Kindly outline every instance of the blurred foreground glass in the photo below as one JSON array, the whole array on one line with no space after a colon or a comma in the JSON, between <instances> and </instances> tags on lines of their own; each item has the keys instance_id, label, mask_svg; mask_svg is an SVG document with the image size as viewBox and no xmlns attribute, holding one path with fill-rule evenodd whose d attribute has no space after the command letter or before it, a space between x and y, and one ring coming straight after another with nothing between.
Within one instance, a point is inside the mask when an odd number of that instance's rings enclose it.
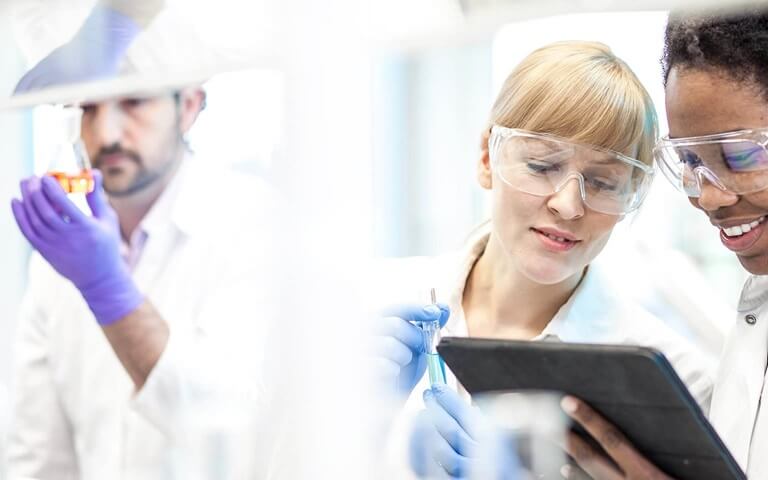
<instances>
[{"instance_id":1,"label":"blurred foreground glass","mask_svg":"<svg viewBox=\"0 0 768 480\"><path fill-rule=\"evenodd\" d=\"M473 400L489 421L481 426L476 450L469 475L470 479L496 480L561 479L560 469L567 463L567 458L560 445L564 445L568 428L570 423L560 407L561 394L550 392L494 392L473 396Z\"/></svg>"},{"instance_id":2,"label":"blurred foreground glass","mask_svg":"<svg viewBox=\"0 0 768 480\"><path fill-rule=\"evenodd\" d=\"M264 478L269 457L270 443L259 436L266 428L256 420L259 414L256 400L240 398L236 400L208 402L202 400L196 403L199 408L191 409L180 423L178 436L169 451L170 470L167 479L192 480Z\"/></svg>"}]
</instances>

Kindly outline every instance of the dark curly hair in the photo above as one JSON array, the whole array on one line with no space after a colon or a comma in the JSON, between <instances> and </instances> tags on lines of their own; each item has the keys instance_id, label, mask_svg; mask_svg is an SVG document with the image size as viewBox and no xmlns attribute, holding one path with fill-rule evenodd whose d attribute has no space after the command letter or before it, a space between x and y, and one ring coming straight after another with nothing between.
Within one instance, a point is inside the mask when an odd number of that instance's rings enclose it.
<instances>
[{"instance_id":1,"label":"dark curly hair","mask_svg":"<svg viewBox=\"0 0 768 480\"><path fill-rule=\"evenodd\" d=\"M716 71L738 81L753 82L768 98L768 9L754 7L734 13L688 14L680 13L671 13L667 24L662 65L665 85L671 68L676 67Z\"/></svg>"}]
</instances>

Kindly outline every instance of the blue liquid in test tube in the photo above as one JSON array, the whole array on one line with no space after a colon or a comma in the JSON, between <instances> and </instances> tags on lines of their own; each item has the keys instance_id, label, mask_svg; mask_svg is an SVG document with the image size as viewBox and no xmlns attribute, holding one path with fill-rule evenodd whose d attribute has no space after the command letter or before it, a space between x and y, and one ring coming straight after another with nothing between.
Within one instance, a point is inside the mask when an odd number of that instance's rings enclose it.
<instances>
[{"instance_id":1,"label":"blue liquid in test tube","mask_svg":"<svg viewBox=\"0 0 768 480\"><path fill-rule=\"evenodd\" d=\"M424 345L427 356L427 367L430 381L430 385L441 384L446 384L445 368L443 360L439 355L436 348L440 340L440 326L439 319L431 322L421 322L421 326L424 338ZM431 303L436 306L436 295L433 287L431 290Z\"/></svg>"}]
</instances>

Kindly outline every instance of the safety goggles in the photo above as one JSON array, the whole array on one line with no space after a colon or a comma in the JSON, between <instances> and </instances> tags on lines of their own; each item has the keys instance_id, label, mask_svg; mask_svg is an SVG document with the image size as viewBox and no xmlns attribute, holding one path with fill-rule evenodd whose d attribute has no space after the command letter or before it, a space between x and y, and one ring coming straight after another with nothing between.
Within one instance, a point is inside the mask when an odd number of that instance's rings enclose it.
<instances>
[{"instance_id":1,"label":"safety goggles","mask_svg":"<svg viewBox=\"0 0 768 480\"><path fill-rule=\"evenodd\" d=\"M751 129L702 136L672 139L665 137L658 141L654 151L655 159L666 178L679 190L690 197L700 197L704 178L719 189L736 194L744 194L753 193L768 188L768 152L766 148L768 141L768 129Z\"/></svg>"},{"instance_id":2,"label":"safety goggles","mask_svg":"<svg viewBox=\"0 0 768 480\"><path fill-rule=\"evenodd\" d=\"M489 141L489 153L493 169L506 184L522 192L539 196L548 196L560 191L572 178L578 181L581 198L586 206L598 212L615 215L626 214L638 208L648 192L654 173L651 166L612 150L574 142L557 136L493 125Z\"/></svg>"}]
</instances>

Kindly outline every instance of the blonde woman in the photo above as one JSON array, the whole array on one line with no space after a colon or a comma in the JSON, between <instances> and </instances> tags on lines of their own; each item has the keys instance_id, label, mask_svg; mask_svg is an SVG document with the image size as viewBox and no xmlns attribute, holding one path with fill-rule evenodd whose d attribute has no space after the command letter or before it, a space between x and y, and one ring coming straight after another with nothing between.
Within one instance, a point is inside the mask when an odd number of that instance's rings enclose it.
<instances>
[{"instance_id":1,"label":"blonde woman","mask_svg":"<svg viewBox=\"0 0 768 480\"><path fill-rule=\"evenodd\" d=\"M632 71L603 44L586 42L561 42L542 47L525 58L507 78L493 106L488 127L483 130L477 176L480 186L491 193L492 217L472 234L464 250L457 255L436 259L408 259L392 270L401 284L414 283L413 287L437 286L447 304L438 309L404 305L380 322L385 326L379 351L388 364L401 394L410 397L393 435L409 448L398 455L409 460L411 470L421 477L443 474L462 477L469 464L467 449L473 443L469 403L449 371L446 388L430 388L425 376L420 332L409 321L442 317L443 335L534 340L647 345L663 350L699 402L706 408L712 386L708 364L695 350L658 319L617 295L616 289L590 265L608 241L616 224L641 205L653 177L652 150L657 134L656 114L650 98Z\"/></svg>"}]
</instances>

